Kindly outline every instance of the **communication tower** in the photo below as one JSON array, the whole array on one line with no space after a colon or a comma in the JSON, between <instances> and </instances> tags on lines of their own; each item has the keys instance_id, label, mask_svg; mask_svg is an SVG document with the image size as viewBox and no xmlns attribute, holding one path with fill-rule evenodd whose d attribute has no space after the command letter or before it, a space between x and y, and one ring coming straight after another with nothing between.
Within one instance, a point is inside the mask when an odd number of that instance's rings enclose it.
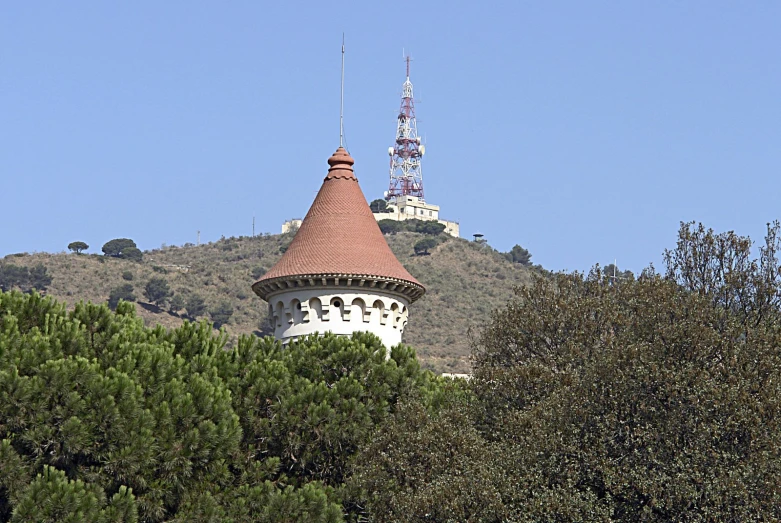
<instances>
[{"instance_id":1,"label":"communication tower","mask_svg":"<svg viewBox=\"0 0 781 523\"><path fill-rule=\"evenodd\" d=\"M406 56L406 80L403 85L401 104L397 120L397 131L394 145L388 149L390 160L390 181L389 188L385 195L386 201L394 201L403 196L414 196L425 202L424 196L421 166L421 159L424 154L425 150L417 133L416 119L414 107L413 86L410 80L410 57Z\"/></svg>"}]
</instances>

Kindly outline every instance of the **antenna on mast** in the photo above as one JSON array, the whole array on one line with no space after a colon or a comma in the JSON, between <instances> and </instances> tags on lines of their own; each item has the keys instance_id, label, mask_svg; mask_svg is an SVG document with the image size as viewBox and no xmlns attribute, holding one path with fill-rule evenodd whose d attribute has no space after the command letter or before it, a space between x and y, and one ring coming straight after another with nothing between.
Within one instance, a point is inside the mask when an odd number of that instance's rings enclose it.
<instances>
[{"instance_id":1,"label":"antenna on mast","mask_svg":"<svg viewBox=\"0 0 781 523\"><path fill-rule=\"evenodd\" d=\"M341 52L342 53L341 60L341 80L340 103L340 139L339 146L343 148L344 136L343 118L344 96L344 65L345 53L344 36L343 32L343 38Z\"/></svg>"},{"instance_id":2,"label":"antenna on mast","mask_svg":"<svg viewBox=\"0 0 781 523\"><path fill-rule=\"evenodd\" d=\"M395 202L398 198L406 196L414 196L423 202L424 197L421 167L421 159L425 152L425 148L418 133L414 105L413 86L410 80L410 66L411 58L406 55L406 79L402 86L402 94L401 105L397 115L397 128L394 144L388 148L390 159L390 179L389 188L385 195L385 200Z\"/></svg>"}]
</instances>

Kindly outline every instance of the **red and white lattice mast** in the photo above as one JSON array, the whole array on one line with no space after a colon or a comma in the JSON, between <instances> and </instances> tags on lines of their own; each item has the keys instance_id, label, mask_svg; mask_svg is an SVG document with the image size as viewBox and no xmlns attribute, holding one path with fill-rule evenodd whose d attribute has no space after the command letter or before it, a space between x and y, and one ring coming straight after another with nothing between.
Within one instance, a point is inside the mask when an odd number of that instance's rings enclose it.
<instances>
[{"instance_id":1,"label":"red and white lattice mast","mask_svg":"<svg viewBox=\"0 0 781 523\"><path fill-rule=\"evenodd\" d=\"M424 196L421 166L421 159L425 150L417 133L412 84L410 80L410 60L409 55L406 59L406 80L403 85L401 105L398 117L395 144L388 149L390 157L390 183L385 199L391 202L402 196L415 196L424 202Z\"/></svg>"}]
</instances>

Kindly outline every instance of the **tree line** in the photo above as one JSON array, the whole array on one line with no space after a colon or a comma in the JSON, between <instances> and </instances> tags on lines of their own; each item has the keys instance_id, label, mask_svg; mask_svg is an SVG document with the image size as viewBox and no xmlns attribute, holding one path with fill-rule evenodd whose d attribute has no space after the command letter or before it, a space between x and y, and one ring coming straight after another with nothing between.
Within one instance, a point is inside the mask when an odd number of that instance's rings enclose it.
<instances>
[{"instance_id":1,"label":"tree line","mask_svg":"<svg viewBox=\"0 0 781 523\"><path fill-rule=\"evenodd\" d=\"M140 262L143 258L143 254L132 239L124 238L117 238L109 241L104 244L101 249L105 256L127 259ZM82 241L75 241L68 244L68 249L74 253L81 254L89 248L88 244Z\"/></svg>"},{"instance_id":2,"label":"tree line","mask_svg":"<svg viewBox=\"0 0 781 523\"><path fill-rule=\"evenodd\" d=\"M184 310L187 318L194 321L208 313L216 329L228 323L234 312L233 306L226 299L209 308L203 297L193 292L183 294L174 292L165 278L161 277L151 277L142 288L142 293L147 302L155 306L159 309L167 309L169 313L178 315L180 311ZM132 283L125 283L111 289L107 303L110 309L115 310L121 301L133 302L137 301L137 297L134 293L135 289ZM133 274L129 271L124 271L122 279L133 280Z\"/></svg>"},{"instance_id":3,"label":"tree line","mask_svg":"<svg viewBox=\"0 0 781 523\"><path fill-rule=\"evenodd\" d=\"M772 521L781 520L781 280L779 224L771 225L755 259L750 239L729 232L719 234L696 224L682 224L675 249L665 252L662 272L650 267L636 277L619 277L598 267L586 274L536 273L472 340L473 373L469 381L437 378L420 368L412 349L398 345L386 360L384 346L372 335L310 337L284 348L271 338L244 337L228 349L224 333L215 335L207 323L189 323L172 330L145 327L129 303L120 301L115 309L83 303L70 312L52 299L12 292L0 296L0 521L76 519L86 521L369 521L380 522Z\"/></svg>"},{"instance_id":4,"label":"tree line","mask_svg":"<svg viewBox=\"0 0 781 523\"><path fill-rule=\"evenodd\" d=\"M682 224L676 249L665 252L665 271L646 270L637 278L617 278L597 268L588 274L533 274L533 284L515 290L515 297L474 340L473 375L466 394L450 396L435 409L406 400L358 456L354 480L363 490L367 514L377 522L450 521L649 521L781 521L781 294L779 225L771 225L757 260L751 257L751 241L732 232L717 234L697 224Z\"/></svg>"}]
</instances>

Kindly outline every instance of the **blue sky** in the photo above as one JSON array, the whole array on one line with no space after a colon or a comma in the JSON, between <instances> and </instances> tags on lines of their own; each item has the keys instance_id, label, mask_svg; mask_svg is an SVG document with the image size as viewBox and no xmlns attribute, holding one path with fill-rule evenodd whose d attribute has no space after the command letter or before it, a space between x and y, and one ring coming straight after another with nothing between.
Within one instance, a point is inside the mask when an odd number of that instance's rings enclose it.
<instances>
[{"instance_id":1,"label":"blue sky","mask_svg":"<svg viewBox=\"0 0 781 523\"><path fill-rule=\"evenodd\" d=\"M195 241L199 229L202 242L251 233L254 214L257 231L278 232L283 219L304 215L327 170L326 160L338 145L341 32L346 34L345 131L361 185L368 199L378 198L388 186L388 147L392 144L404 70L402 49L411 53L420 134L425 137L424 182L428 202L441 205L444 218L460 221L463 237L480 230L499 251L518 243L532 251L534 261L550 269L580 270L617 258L620 267L638 271L674 244L679 221L698 220L717 230L734 230L760 240L767 222L780 217L781 113L781 3L775 2L353 2L70 2L5 2L0 9L0 254L29 251L61 252L71 240L87 241L94 253L110 238L131 237L144 249Z\"/></svg>"}]
</instances>

